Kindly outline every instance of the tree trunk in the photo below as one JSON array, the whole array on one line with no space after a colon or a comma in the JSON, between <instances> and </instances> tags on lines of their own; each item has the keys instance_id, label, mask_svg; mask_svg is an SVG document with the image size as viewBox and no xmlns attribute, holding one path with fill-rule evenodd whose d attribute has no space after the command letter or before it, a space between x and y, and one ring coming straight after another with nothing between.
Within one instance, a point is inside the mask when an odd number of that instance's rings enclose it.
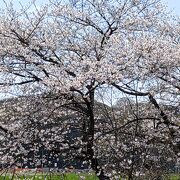
<instances>
[{"instance_id":1,"label":"tree trunk","mask_svg":"<svg viewBox=\"0 0 180 180\"><path fill-rule=\"evenodd\" d=\"M94 114L94 91L91 91L89 95L89 101L87 102L86 103L88 111L88 121L90 121L86 124L88 124L87 143L87 159L90 160L91 164L91 167L95 172L100 180L108 180L109 178L105 176L103 171L99 166L97 158L94 157L94 151L93 147L94 143L94 132L95 134L94 127L95 123Z\"/></svg>"}]
</instances>

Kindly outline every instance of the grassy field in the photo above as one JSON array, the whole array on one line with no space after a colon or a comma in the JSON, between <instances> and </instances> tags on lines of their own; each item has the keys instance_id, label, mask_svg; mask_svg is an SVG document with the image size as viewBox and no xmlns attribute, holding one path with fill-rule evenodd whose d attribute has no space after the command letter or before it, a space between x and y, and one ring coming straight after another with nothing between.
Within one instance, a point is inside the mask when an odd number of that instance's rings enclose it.
<instances>
[{"instance_id":1,"label":"grassy field","mask_svg":"<svg viewBox=\"0 0 180 180\"><path fill-rule=\"evenodd\" d=\"M40 174L40 173L29 175L31 174L8 174L10 173L6 174L0 175L0 180L98 180L98 179L94 174L82 173L76 174L78 173L74 173L56 174L49 174L51 173L45 174ZM180 175L165 175L163 179L164 180L180 180ZM120 180L122 179L120 178L118 179ZM146 180L146 179L147 178L143 179ZM117 179L113 179L116 180L118 180ZM147 179L149 180L149 178Z\"/></svg>"},{"instance_id":2,"label":"grassy field","mask_svg":"<svg viewBox=\"0 0 180 180\"><path fill-rule=\"evenodd\" d=\"M83 173L79 174L71 173L67 173L65 174L41 174L27 175L19 174L9 175L11 174L4 175L4 174L0 176L0 180L13 180L11 179L16 180L82 180L80 179L87 180L98 180L98 178L93 174L86 174L88 173L84 174Z\"/></svg>"},{"instance_id":3,"label":"grassy field","mask_svg":"<svg viewBox=\"0 0 180 180\"><path fill-rule=\"evenodd\" d=\"M167 179L168 180L180 180L180 174L178 175L170 175L166 177L165 175L165 180Z\"/></svg>"}]
</instances>

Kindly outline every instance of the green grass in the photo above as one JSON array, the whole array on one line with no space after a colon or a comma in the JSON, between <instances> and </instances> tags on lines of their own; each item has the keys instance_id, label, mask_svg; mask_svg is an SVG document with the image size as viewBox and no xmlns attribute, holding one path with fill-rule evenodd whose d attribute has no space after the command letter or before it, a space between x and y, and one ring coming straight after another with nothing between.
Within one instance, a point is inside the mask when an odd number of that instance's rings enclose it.
<instances>
[{"instance_id":1,"label":"green grass","mask_svg":"<svg viewBox=\"0 0 180 180\"><path fill-rule=\"evenodd\" d=\"M5 175L6 174L0 176L0 180L82 180L82 179L87 180L98 180L98 179L94 174L82 173L68 173L60 174L52 173L54 174L49 173L45 174L40 174L40 173L29 175L31 174L15 174L13 179L12 178L13 175L9 173ZM177 175L173 174L171 175L165 175L163 179L164 180L180 180L180 175ZM119 179L121 180L121 178Z\"/></svg>"},{"instance_id":2,"label":"green grass","mask_svg":"<svg viewBox=\"0 0 180 180\"><path fill-rule=\"evenodd\" d=\"M65 174L44 174L28 175L22 175L18 174L14 175L13 180L79 180L83 179L84 176L84 180L98 180L98 178L93 174L82 173L78 174L72 173L67 173ZM9 175L4 176L2 175L0 176L0 180L12 180L12 177L13 175L7 174Z\"/></svg>"},{"instance_id":3,"label":"green grass","mask_svg":"<svg viewBox=\"0 0 180 180\"><path fill-rule=\"evenodd\" d=\"M170 180L180 180L180 174L178 175L169 175L167 179Z\"/></svg>"}]
</instances>

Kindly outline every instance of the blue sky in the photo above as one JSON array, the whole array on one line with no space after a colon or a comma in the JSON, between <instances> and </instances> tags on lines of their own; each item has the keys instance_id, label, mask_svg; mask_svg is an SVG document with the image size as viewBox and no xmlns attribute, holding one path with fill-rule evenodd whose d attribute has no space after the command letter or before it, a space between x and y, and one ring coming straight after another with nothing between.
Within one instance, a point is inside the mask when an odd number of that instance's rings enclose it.
<instances>
[{"instance_id":1,"label":"blue sky","mask_svg":"<svg viewBox=\"0 0 180 180\"><path fill-rule=\"evenodd\" d=\"M180 0L161 0L163 4L164 3L168 6L168 10L172 11L170 10L172 10L174 14L179 15L180 17Z\"/></svg>"},{"instance_id":2,"label":"blue sky","mask_svg":"<svg viewBox=\"0 0 180 180\"><path fill-rule=\"evenodd\" d=\"M168 10L173 11L173 14L180 16L180 0L161 0L162 2L163 3L167 5L168 9ZM30 1L28 0L13 0L14 3L17 8L19 6L19 2L21 2L23 4L28 4L26 3ZM48 1L46 0L36 0L36 2L37 6L41 6L40 5L45 3L46 2ZM0 0L0 6L2 6L3 2L4 1ZM7 0L5 1L9 1L11 0Z\"/></svg>"}]
</instances>

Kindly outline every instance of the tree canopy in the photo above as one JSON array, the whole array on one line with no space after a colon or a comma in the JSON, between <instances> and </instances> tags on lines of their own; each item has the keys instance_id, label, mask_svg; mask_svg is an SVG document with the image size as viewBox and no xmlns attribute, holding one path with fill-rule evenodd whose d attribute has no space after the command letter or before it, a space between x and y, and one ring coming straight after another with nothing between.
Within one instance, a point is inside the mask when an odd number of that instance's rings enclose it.
<instances>
[{"instance_id":1,"label":"tree canopy","mask_svg":"<svg viewBox=\"0 0 180 180\"><path fill-rule=\"evenodd\" d=\"M78 113L82 133L80 138L85 149L80 146L77 155L80 159L84 159L99 176L102 180L105 175L114 176L120 173L128 174L130 180L138 172L145 172L148 168L144 163L149 154L163 155L152 148L160 150L166 148L171 158L177 159L180 146L179 135L180 70L180 31L179 20L167 13L165 9L159 0L91 0L61 1L55 0L38 9L33 2L29 7L22 7L18 12L14 9L12 4L6 6L0 17L0 70L1 78L0 82L1 92L14 92L17 87L19 94L31 96L40 94L39 102L44 104L44 94L54 99L50 102L60 99L56 104L61 113L69 111ZM121 108L107 107L105 104L102 112L103 122L99 122L100 116L97 112L95 102L97 93L107 89L107 94L112 92L108 88L114 88L120 99L118 103ZM11 132L10 127L6 130L2 124L1 129L6 133ZM27 110L15 110L20 114L26 114ZM22 107L31 106L28 101ZM42 118L45 122L50 116L45 113L47 118ZM36 10L31 10L31 5ZM83 152L80 158L79 152ZM127 107L122 110L122 106ZM75 152L72 157L76 157Z\"/></svg>"}]
</instances>

